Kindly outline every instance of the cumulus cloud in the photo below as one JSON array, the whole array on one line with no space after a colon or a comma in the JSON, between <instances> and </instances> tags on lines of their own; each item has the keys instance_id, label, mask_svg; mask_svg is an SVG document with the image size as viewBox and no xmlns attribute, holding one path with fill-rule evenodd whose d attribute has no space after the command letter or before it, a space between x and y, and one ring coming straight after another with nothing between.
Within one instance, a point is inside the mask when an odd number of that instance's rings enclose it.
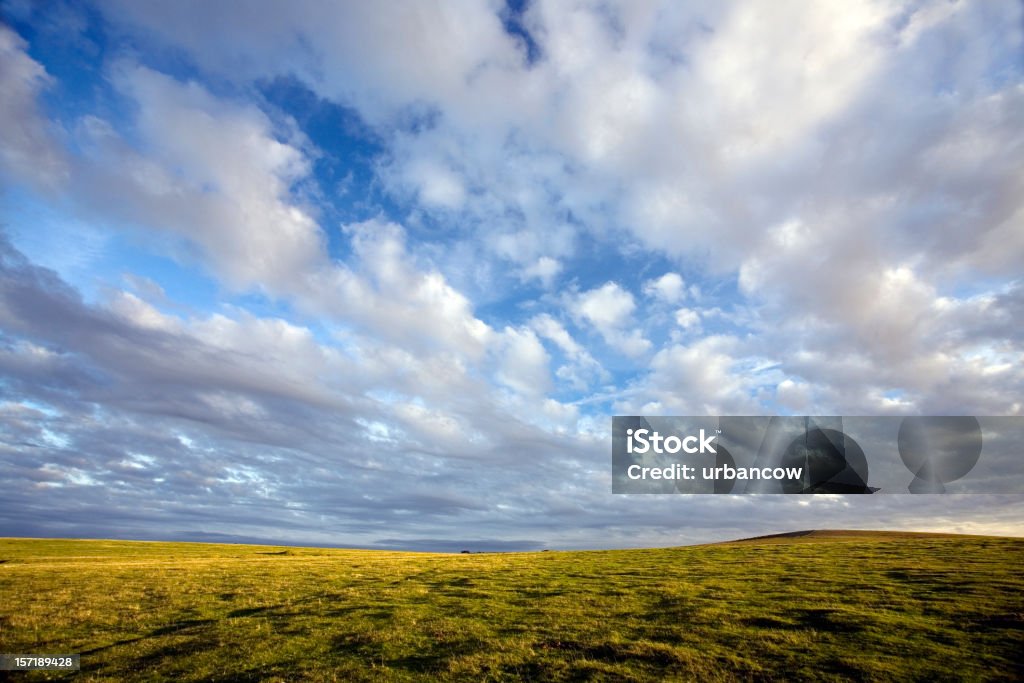
<instances>
[{"instance_id":1,"label":"cumulus cloud","mask_svg":"<svg viewBox=\"0 0 1024 683\"><path fill-rule=\"evenodd\" d=\"M504 332L505 342L499 377L503 383L522 393L531 395L544 394L550 389L549 356L533 331L527 328L523 329L506 328Z\"/></svg>"},{"instance_id":2,"label":"cumulus cloud","mask_svg":"<svg viewBox=\"0 0 1024 683\"><path fill-rule=\"evenodd\" d=\"M607 381L608 376L588 350L575 340L566 328L549 314L542 314L530 320L530 324L537 334L553 343L563 354L567 362L556 370L556 374L562 380L567 382L575 389L586 389L593 381Z\"/></svg>"},{"instance_id":3,"label":"cumulus cloud","mask_svg":"<svg viewBox=\"0 0 1024 683\"><path fill-rule=\"evenodd\" d=\"M300 303L317 312L359 325L374 335L409 348L431 349L455 353L456 360L463 358L473 361L481 358L495 334L493 329L474 315L471 302L447 282L445 277L427 264L419 264L407 248L403 228L395 223L372 220L345 226L344 230L350 241L354 257L350 265L338 264L308 272L296 294Z\"/></svg>"},{"instance_id":4,"label":"cumulus cloud","mask_svg":"<svg viewBox=\"0 0 1024 683\"><path fill-rule=\"evenodd\" d=\"M558 260L545 256L541 256L532 264L523 269L523 275L527 278L535 278L541 282L545 287L550 287L553 283L558 274L562 271L562 266Z\"/></svg>"},{"instance_id":5,"label":"cumulus cloud","mask_svg":"<svg viewBox=\"0 0 1024 683\"><path fill-rule=\"evenodd\" d=\"M298 72L324 96L355 103L371 122L380 122L416 103L426 103L432 124L403 140L410 153L397 157L415 187L423 184L419 167L446 168L445 158L459 158L462 178L485 188L468 213L488 222L512 209L525 217L526 228L541 234L552 225L537 208L557 217L566 207L597 229L608 227L609 199L613 199L611 218L627 224L641 242L675 255L710 247L730 266L765 225L780 221L808 189L825 201L840 199L828 187L843 187L842 195L885 186L947 133L964 142L965 112L989 110L998 122L1020 105L1016 88L998 88L991 78L1020 48L1019 9L1009 4L990 11L935 2L914 6L880 3L783 3L769 14L755 4L738 2L704 6L532 3L522 19L544 57L527 65L520 44L502 30L498 16L483 6L462 10L457 21L446 13L378 11L311 1L300 13L272 5L243 18L178 2L171 8L110 0L110 15L120 22L142 26L190 52L207 68L242 80L275 72ZM1006 178L1005 160L1013 159L1016 144L998 149L975 146L995 175ZM907 133L900 147L884 147L879 120ZM942 69L949 43L967 46L953 69ZM978 40L957 40L992 26L1006 27ZM930 107L937 111L922 127L912 114ZM453 200L458 182L450 177L439 195ZM913 174L895 185L930 187ZM996 139L1020 139L1001 124ZM318 61L332 64L332 70L317 72ZM956 92L958 100L942 100L942 92ZM545 197L537 187L557 188Z\"/></svg>"},{"instance_id":6,"label":"cumulus cloud","mask_svg":"<svg viewBox=\"0 0 1024 683\"><path fill-rule=\"evenodd\" d=\"M465 199L466 191L461 180L456 174L445 168L428 161L409 164L405 171L409 180L418 190L420 200L429 206L453 209L460 208Z\"/></svg>"},{"instance_id":7,"label":"cumulus cloud","mask_svg":"<svg viewBox=\"0 0 1024 683\"><path fill-rule=\"evenodd\" d=\"M764 378L760 377L750 358L740 355L743 349L738 340L728 336L709 336L689 344L675 344L662 349L653 357L641 396L660 406L659 414L676 415L742 415L762 412L755 395ZM645 410L631 414L645 414Z\"/></svg>"},{"instance_id":8,"label":"cumulus cloud","mask_svg":"<svg viewBox=\"0 0 1024 683\"><path fill-rule=\"evenodd\" d=\"M603 286L578 294L571 304L571 310L576 318L593 326L609 345L629 356L638 356L648 351L651 347L651 343L643 337L641 330L635 326L633 315L636 305L632 294L613 282L607 282Z\"/></svg>"},{"instance_id":9,"label":"cumulus cloud","mask_svg":"<svg viewBox=\"0 0 1024 683\"><path fill-rule=\"evenodd\" d=\"M676 303L683 299L686 293L685 284L681 276L677 273L669 272L657 278L649 280L644 283L643 291L646 295L663 301L670 304Z\"/></svg>"},{"instance_id":10,"label":"cumulus cloud","mask_svg":"<svg viewBox=\"0 0 1024 683\"><path fill-rule=\"evenodd\" d=\"M139 106L135 123L140 142L133 147L106 120L86 116L80 124L80 135L92 153L93 166L83 169L78 180L82 200L120 213L121 217L147 228L159 228L186 239L225 281L238 288L262 286L277 293L290 291L299 276L323 260L323 237L310 211L292 198L291 186L309 173L309 160L296 143L280 142L269 119L254 106L217 99L198 83L183 83L148 68L125 63L114 70L113 82Z\"/></svg>"},{"instance_id":11,"label":"cumulus cloud","mask_svg":"<svg viewBox=\"0 0 1024 683\"><path fill-rule=\"evenodd\" d=\"M681 328L686 329L694 328L700 326L700 316L698 312L692 309L683 307L676 310L674 315L676 322Z\"/></svg>"}]
</instances>

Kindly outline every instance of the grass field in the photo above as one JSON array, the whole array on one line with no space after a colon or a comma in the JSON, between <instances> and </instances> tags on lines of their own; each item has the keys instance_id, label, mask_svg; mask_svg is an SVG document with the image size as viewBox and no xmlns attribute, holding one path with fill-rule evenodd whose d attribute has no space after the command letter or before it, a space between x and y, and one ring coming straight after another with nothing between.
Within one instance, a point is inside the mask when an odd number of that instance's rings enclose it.
<instances>
[{"instance_id":1,"label":"grass field","mask_svg":"<svg viewBox=\"0 0 1024 683\"><path fill-rule=\"evenodd\" d=\"M1019 680L1024 678L1024 539L867 532L815 532L731 543L666 549L457 555L231 545L18 539L0 539L0 653L82 653L79 674L40 672L11 674L12 679L143 680L701 680Z\"/></svg>"}]
</instances>

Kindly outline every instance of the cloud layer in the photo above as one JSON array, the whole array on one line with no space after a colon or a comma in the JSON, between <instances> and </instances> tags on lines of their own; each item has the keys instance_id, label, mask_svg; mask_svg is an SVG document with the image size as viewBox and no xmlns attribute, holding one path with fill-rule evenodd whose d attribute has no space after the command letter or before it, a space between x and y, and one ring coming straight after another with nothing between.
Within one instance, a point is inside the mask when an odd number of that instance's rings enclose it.
<instances>
[{"instance_id":1,"label":"cloud layer","mask_svg":"<svg viewBox=\"0 0 1024 683\"><path fill-rule=\"evenodd\" d=\"M5 490L0 532L195 538L200 534L346 544L449 548L474 540L490 548L682 542L805 526L892 526L1020 533L1022 498L871 499L613 498L607 459L612 414L1022 414L1024 348L1018 322L1024 303L1024 81L1021 8L1014 3L875 2L761 3L469 3L430 9L419 3L147 3L102 0L84 7L7 4L0 32L0 174L6 189L0 301L0 428Z\"/></svg>"}]
</instances>

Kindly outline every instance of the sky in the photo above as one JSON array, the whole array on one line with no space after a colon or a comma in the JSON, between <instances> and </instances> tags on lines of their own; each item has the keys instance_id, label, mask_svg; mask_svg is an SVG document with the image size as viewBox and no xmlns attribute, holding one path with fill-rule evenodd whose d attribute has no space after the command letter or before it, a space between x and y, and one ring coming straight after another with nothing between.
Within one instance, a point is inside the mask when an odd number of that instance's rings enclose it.
<instances>
[{"instance_id":1,"label":"sky","mask_svg":"<svg viewBox=\"0 0 1024 683\"><path fill-rule=\"evenodd\" d=\"M886 528L1024 535L1024 495L814 496L611 494L612 415L1022 415L1024 406L1024 20L1015 1L548 2L64 1L1 0L0 19L0 535L251 541L430 550L516 550L679 545L806 528Z\"/></svg>"}]
</instances>

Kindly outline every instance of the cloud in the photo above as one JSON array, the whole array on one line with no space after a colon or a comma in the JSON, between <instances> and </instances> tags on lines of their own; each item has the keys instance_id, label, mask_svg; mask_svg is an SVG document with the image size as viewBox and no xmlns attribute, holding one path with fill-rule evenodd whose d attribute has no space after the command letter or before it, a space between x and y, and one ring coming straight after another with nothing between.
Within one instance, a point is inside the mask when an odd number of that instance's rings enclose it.
<instances>
[{"instance_id":1,"label":"cloud","mask_svg":"<svg viewBox=\"0 0 1024 683\"><path fill-rule=\"evenodd\" d=\"M670 304L680 302L686 295L685 284L681 276L677 273L669 272L657 278L649 280L644 283L643 290L645 295L655 298Z\"/></svg>"},{"instance_id":2,"label":"cloud","mask_svg":"<svg viewBox=\"0 0 1024 683\"><path fill-rule=\"evenodd\" d=\"M567 362L556 370L557 377L577 389L586 389L593 381L608 381L608 375L586 348L576 341L564 326L549 314L541 314L528 321L537 334L553 343L564 355Z\"/></svg>"},{"instance_id":3,"label":"cloud","mask_svg":"<svg viewBox=\"0 0 1024 683\"><path fill-rule=\"evenodd\" d=\"M139 138L136 149L105 121L91 116L83 119L80 134L92 153L91 166L82 170L78 188L83 200L109 211L115 206L121 217L148 229L156 228L187 239L221 278L236 288L265 287L276 294L293 290L295 279L324 260L324 239L310 211L292 198L291 187L309 173L309 160L297 145L279 141L270 120L254 106L218 100L196 82L183 83L144 67L123 63L113 72L114 84L138 105L135 129Z\"/></svg>"},{"instance_id":4,"label":"cloud","mask_svg":"<svg viewBox=\"0 0 1024 683\"><path fill-rule=\"evenodd\" d=\"M558 260L545 256L541 256L533 264L523 269L523 275L527 278L535 278L541 282L545 287L550 287L553 283L558 274L562 271L562 265Z\"/></svg>"},{"instance_id":5,"label":"cloud","mask_svg":"<svg viewBox=\"0 0 1024 683\"><path fill-rule=\"evenodd\" d=\"M677 324L684 329L689 329L699 327L700 323L700 316L697 311L684 307L676 310L674 315Z\"/></svg>"},{"instance_id":6,"label":"cloud","mask_svg":"<svg viewBox=\"0 0 1024 683\"><path fill-rule=\"evenodd\" d=\"M657 404L658 410L623 411L616 414L717 415L736 415L759 414L762 410L754 397L756 390L764 380L752 367L757 361L737 355L742 349L740 342L732 337L721 335L705 337L688 345L678 344L668 346L657 352L650 362L650 373L645 379L642 395L649 401Z\"/></svg>"},{"instance_id":7,"label":"cloud","mask_svg":"<svg viewBox=\"0 0 1024 683\"><path fill-rule=\"evenodd\" d=\"M113 0L100 2L108 16L122 26L131 26L183 48L222 77L247 80L294 73L317 85L318 89L337 99L353 99L376 116L392 115L410 102L430 103L438 99L460 99L469 106L469 85L499 79L503 71L522 65L522 55L515 41L504 31L498 14L485 4L445 8L398 6L379 8L327 2L304 2L300 8L260 3L258 11L239 12L230 6L211 8L203 2L188 1L165 7ZM496 99L472 104L499 115L502 103ZM503 119L512 113L504 110Z\"/></svg>"},{"instance_id":8,"label":"cloud","mask_svg":"<svg viewBox=\"0 0 1024 683\"><path fill-rule=\"evenodd\" d=\"M503 383L524 394L545 394L551 387L549 367L549 356L533 331L528 328L518 329L510 328L504 329L505 347L498 376Z\"/></svg>"},{"instance_id":9,"label":"cloud","mask_svg":"<svg viewBox=\"0 0 1024 683\"><path fill-rule=\"evenodd\" d=\"M353 256L351 265L336 264L307 273L296 295L300 303L313 310L359 326L373 335L408 348L455 353L457 361L463 358L473 361L481 359L494 335L494 329L474 316L471 302L448 283L443 275L426 264L419 264L407 248L404 229L396 223L371 220L345 226L344 231L350 240Z\"/></svg>"},{"instance_id":10,"label":"cloud","mask_svg":"<svg viewBox=\"0 0 1024 683\"><path fill-rule=\"evenodd\" d=\"M118 23L139 26L190 52L207 70L244 81L276 73L296 73L327 98L353 103L373 125L390 126L402 111L426 111L428 124L401 136L394 162L412 171L425 166L462 174L443 183L448 189L473 183L483 189L465 210L484 224L511 211L521 214L528 229L541 235L566 208L597 232L619 220L645 245L678 256L709 248L729 267L763 227L782 220L808 189L823 201L836 199L829 187L846 187L845 195L899 178L905 162L924 152L942 129L956 130L955 116L996 97L988 106L1016 108L1014 87L999 89L990 76L1019 51L1019 8L1008 5L989 11L970 6L827 3L783 3L769 15L752 2L708 6L533 3L522 18L544 57L528 64L516 39L503 31L497 14L482 5L459 13L393 12L311 1L299 12L271 6L245 17L181 2L170 8L111 1L109 15ZM902 145L886 147L876 122L882 119L907 134ZM956 36L977 36L960 56L947 59L944 50ZM930 107L937 113L920 124L914 114ZM398 173L419 187L422 173ZM957 91L959 100L942 100L942 92ZM895 186L916 186L916 173ZM1012 148L991 153L1010 160ZM458 172L447 167L452 158L460 160ZM1005 178L1002 163L988 167ZM956 69L938 68L953 59Z\"/></svg>"},{"instance_id":11,"label":"cloud","mask_svg":"<svg viewBox=\"0 0 1024 683\"><path fill-rule=\"evenodd\" d=\"M609 331L616 330L629 324L632 314L636 307L632 295L613 282L608 282L602 286L580 294L575 305L575 311L579 316L592 324L600 331Z\"/></svg>"},{"instance_id":12,"label":"cloud","mask_svg":"<svg viewBox=\"0 0 1024 683\"><path fill-rule=\"evenodd\" d=\"M5 123L0 129L0 170L9 181L26 182L45 190L54 190L61 184L67 173L67 162L57 139L57 132L41 111L38 102L40 95L53 82L44 67L26 53L26 41L8 27L0 24L0 89L5 93L0 107L0 117Z\"/></svg>"},{"instance_id":13,"label":"cloud","mask_svg":"<svg viewBox=\"0 0 1024 683\"><path fill-rule=\"evenodd\" d=\"M607 282L603 286L578 294L570 306L570 310L576 318L593 326L610 346L629 356L639 356L651 349L651 344L634 325L632 315L636 307L632 294L621 288L616 282Z\"/></svg>"},{"instance_id":14,"label":"cloud","mask_svg":"<svg viewBox=\"0 0 1024 683\"><path fill-rule=\"evenodd\" d=\"M591 236L603 235L621 223L642 246L681 259L709 253L713 271L743 268L773 247L762 237L774 226L795 220L829 236L834 231L817 225L858 205L875 207L859 222L873 225L895 267L922 246L936 267L1006 268L1018 261L1019 175L1013 171L1022 137L1012 124L1021 105L1016 71L1003 85L991 78L1019 52L1021 36L1018 27L1019 8L1005 6L991 12L928 2L914 7L884 4L784 3L768 16L753 3L690 7L533 3L522 18L543 56L531 64L486 7L475 8L455 22L445 14L378 12L311 2L301 13L273 7L236 23L220 11L114 3L116 21L139 25L190 51L205 68L243 80L292 70L325 97L353 103L368 121L388 132L410 110L428 123L393 134L389 182L422 193L424 209L461 210L463 228L491 236L495 226L505 226L492 254L521 264L525 278L547 276L538 270L567 254L565 245L540 247L556 229L576 240L579 227L567 228L560 218L570 212ZM971 231L950 223L927 232L929 204L948 218L971 215ZM950 41L969 46L961 56L946 57ZM845 257L852 269L860 264L854 251Z\"/></svg>"},{"instance_id":15,"label":"cloud","mask_svg":"<svg viewBox=\"0 0 1024 683\"><path fill-rule=\"evenodd\" d=\"M809 414L809 410L811 403L809 388L806 384L789 379L785 379L776 386L776 397L780 404L784 406L794 414Z\"/></svg>"},{"instance_id":16,"label":"cloud","mask_svg":"<svg viewBox=\"0 0 1024 683\"><path fill-rule=\"evenodd\" d=\"M409 182L418 189L420 200L430 207L437 207L451 209L459 209L465 201L466 191L459 176L447 169L428 161L410 164L405 171Z\"/></svg>"},{"instance_id":17,"label":"cloud","mask_svg":"<svg viewBox=\"0 0 1024 683\"><path fill-rule=\"evenodd\" d=\"M6 447L27 456L4 470L5 481L18 481L22 511L46 504L45 488L74 487L76 504L101 509L95 490L121 491L119 506L149 498L155 518L172 519L182 514L179 503L191 500L202 506L250 506L249 512L218 515L221 525L282 527L306 514L338 514L339 499L349 514L373 519L357 527L363 535L391 515L414 509L427 517L480 508L458 490L483 485L490 479L465 471L458 461L490 461L505 472L504 485L514 488L549 468L543 460L553 452L567 458L581 446L569 432L560 437L526 423L525 405L509 415L505 397L436 365L438 359L405 357L398 363L376 361L403 351L396 347L338 347L317 342L310 330L281 320L246 314L180 318L160 311L134 295L118 292L104 307L89 306L51 271L39 269L5 244L0 262L0 325L4 331L0 364L6 381L21 401L4 405L3 429L19 431ZM546 380L546 353L531 330L509 328L503 332L502 374L516 390L535 398ZM562 418L549 399L536 417L546 423ZM303 503L279 523L273 519L293 499ZM394 481L409 482L404 499L395 491ZM363 499L359 491L395 492ZM433 496L420 495L420 485L434 488ZM536 452L524 457L524 444Z\"/></svg>"},{"instance_id":18,"label":"cloud","mask_svg":"<svg viewBox=\"0 0 1024 683\"><path fill-rule=\"evenodd\" d=\"M216 97L196 82L183 83L158 72L129 63L120 63L113 73L114 83L138 105L134 129L139 139L131 144L106 121L89 115L81 120L78 132L88 155L71 176L79 200L93 209L133 223L140 230L156 230L183 240L170 251L183 260L198 259L220 280L241 291L255 289L292 301L301 308L409 346L434 343L461 356L480 359L494 331L473 316L471 303L427 263L419 265L406 250L403 229L396 224L373 220L344 227L354 255L350 266L329 260L325 238L310 208L300 202L294 187L308 178L311 163L303 136L286 119L283 132L291 141L281 142L278 127L256 107Z\"/></svg>"},{"instance_id":19,"label":"cloud","mask_svg":"<svg viewBox=\"0 0 1024 683\"><path fill-rule=\"evenodd\" d=\"M1006 314L998 304L1012 301L989 294L960 297L940 294L936 284L927 280L927 269L888 263L874 243L856 238L852 223L860 218L855 212L845 220L834 220L842 229L815 232L793 221L777 227L769 233L775 249L748 258L739 274L740 287L760 303L764 322L757 325L768 347L783 350L778 360L794 375L814 378L823 385L845 389L828 395L840 411L868 413L911 410L989 414L1014 413L1017 408L1012 396L1021 379L1011 368L1020 351L1020 342L980 323L982 318L1003 319ZM891 403L882 395L897 389L903 402ZM1002 361L1011 363L1003 371L995 371ZM825 240L836 245L833 249L822 249ZM809 279L818 283L814 288L806 286ZM981 368L988 362L988 374ZM974 390L985 385L984 393Z\"/></svg>"},{"instance_id":20,"label":"cloud","mask_svg":"<svg viewBox=\"0 0 1024 683\"><path fill-rule=\"evenodd\" d=\"M609 545L668 544L808 526L851 524L849 502L816 501L804 512L792 500L758 501L758 524L750 525L750 500L730 498L686 501L688 524L679 526L680 501L654 497L628 500L608 495L603 460L590 456L601 441L529 427L503 411L489 416L486 394L475 394L443 411L413 402L368 398L365 391L405 390L397 376L319 344L308 331L280 320L219 316L183 320L145 309L145 301L113 299L108 308L88 306L51 272L36 267L5 247L0 292L3 330L37 342L5 340L5 351L18 357L3 373L22 401L0 405L5 453L18 456L4 458L4 533L179 538L211 533L275 541L434 548L432 530L455 527L475 529L464 545L477 539L510 538L509 524L542 545L557 547L593 546L596 533ZM1008 529L1020 512L1003 504L981 519L961 500L942 497L942 519L934 517L938 503L855 501L856 525L889 524L894 517L909 528ZM665 358L665 386L682 381L702 392L726 376L735 341L723 339L675 350ZM536 351L530 335L518 329L511 338ZM474 430L484 438L473 444Z\"/></svg>"}]
</instances>

